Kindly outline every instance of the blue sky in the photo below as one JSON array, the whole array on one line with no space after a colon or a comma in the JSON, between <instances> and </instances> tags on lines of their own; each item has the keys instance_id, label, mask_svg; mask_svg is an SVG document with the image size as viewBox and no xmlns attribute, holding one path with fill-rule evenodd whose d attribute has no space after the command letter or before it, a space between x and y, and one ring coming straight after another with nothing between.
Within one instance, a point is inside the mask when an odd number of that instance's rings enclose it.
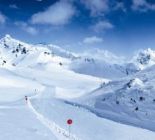
<instances>
[{"instance_id":1,"label":"blue sky","mask_svg":"<svg viewBox=\"0 0 155 140\"><path fill-rule=\"evenodd\" d=\"M40 43L38 42L51 43L56 44L68 49L77 51L95 47L108 50L118 54L123 54L127 55L134 51L142 48L146 48L150 47L155 49L155 0L0 0L0 38L6 34L10 34L14 37L21 40L33 43Z\"/></svg>"}]
</instances>

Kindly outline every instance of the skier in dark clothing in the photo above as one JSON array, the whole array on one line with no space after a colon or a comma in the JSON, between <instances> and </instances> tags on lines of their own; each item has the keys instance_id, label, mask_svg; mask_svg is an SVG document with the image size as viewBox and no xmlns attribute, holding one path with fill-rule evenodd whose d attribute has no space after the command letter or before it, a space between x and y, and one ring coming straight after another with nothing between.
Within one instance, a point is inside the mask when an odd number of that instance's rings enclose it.
<instances>
[{"instance_id":1,"label":"skier in dark clothing","mask_svg":"<svg viewBox=\"0 0 155 140\"><path fill-rule=\"evenodd\" d=\"M26 95L25 98L26 103L27 103L28 97Z\"/></svg>"}]
</instances>

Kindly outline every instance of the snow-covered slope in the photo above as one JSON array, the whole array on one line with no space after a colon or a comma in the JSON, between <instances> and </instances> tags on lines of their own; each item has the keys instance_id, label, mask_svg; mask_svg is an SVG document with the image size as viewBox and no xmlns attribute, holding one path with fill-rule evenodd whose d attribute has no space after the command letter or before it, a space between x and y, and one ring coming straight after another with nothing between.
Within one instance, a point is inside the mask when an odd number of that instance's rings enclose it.
<instances>
[{"instance_id":1,"label":"snow-covered slope","mask_svg":"<svg viewBox=\"0 0 155 140\"><path fill-rule=\"evenodd\" d=\"M91 50L87 50L87 52L79 55L82 56L78 58L73 60L70 65L70 69L76 72L84 74L91 75L99 77L102 77L114 80L119 78L133 74L139 71L140 71L139 65L135 64L135 62L133 61L126 60L125 58L121 57L119 57L106 50L93 49Z\"/></svg>"},{"instance_id":2,"label":"snow-covered slope","mask_svg":"<svg viewBox=\"0 0 155 140\"><path fill-rule=\"evenodd\" d=\"M10 65L17 66L15 65L24 66L30 66L28 67L37 66L35 67L45 65L52 63L55 63L59 65L64 65L69 63L70 61L71 60L67 59L68 52L66 52L66 58L65 56L65 52L59 48L55 46L53 46L49 49L48 47L50 46L38 45L34 45L25 43L12 38L10 35L6 35L5 37L0 40L0 64L1 66ZM57 51L58 55L54 55L56 54L55 51L57 49ZM58 50L60 50L60 53L58 53ZM53 48L57 48L54 50L53 49ZM61 57L62 55L63 53L63 57Z\"/></svg>"},{"instance_id":3,"label":"snow-covered slope","mask_svg":"<svg viewBox=\"0 0 155 140\"><path fill-rule=\"evenodd\" d=\"M126 69L122 66L118 64L110 64L102 60L99 60L91 58L80 58L82 59L78 59L74 60L70 66L70 69L76 72L80 73L94 76L107 78L110 79L114 79L119 78L125 76L127 76Z\"/></svg>"},{"instance_id":4,"label":"snow-covered slope","mask_svg":"<svg viewBox=\"0 0 155 140\"><path fill-rule=\"evenodd\" d=\"M107 82L108 80L80 74L78 74L74 72L69 70L67 67L72 60L75 56L67 51L55 46L42 46L44 45L37 46L29 44L24 43L15 39L8 35L5 36L5 37L0 40L0 45L2 60L6 62L0 66L3 67L7 69L13 73L22 77L39 82L41 84L53 86L57 92L56 96L61 96L61 98L65 91L66 94L73 93L74 95L72 96L78 96L90 91L98 87L103 81ZM65 81L69 81L67 83L63 82Z\"/></svg>"},{"instance_id":5,"label":"snow-covered slope","mask_svg":"<svg viewBox=\"0 0 155 140\"><path fill-rule=\"evenodd\" d=\"M71 64L70 68L76 72L95 76L100 77L115 79L130 75L142 70L150 67L154 65L155 65L155 51L149 48L145 50L141 50L136 53L131 60L127 60L121 57L118 57L111 53L110 52L96 49L90 50L92 51L87 51L87 53L81 54L81 58L77 59L74 60Z\"/></svg>"},{"instance_id":6,"label":"snow-covered slope","mask_svg":"<svg viewBox=\"0 0 155 140\"><path fill-rule=\"evenodd\" d=\"M54 120L57 125L62 126L60 127L64 129L62 130L68 130L68 126L66 125L66 121L69 117L73 119L73 124L71 127L71 134L75 135L77 139L84 140L101 140L105 139L112 140L135 140L139 139L144 140L153 140L155 137L155 133L150 131L139 128L134 127L125 125L105 119L98 117L94 114L86 110L81 107L74 105L67 104L64 102L59 100L53 99L46 99L42 100L32 99L31 101L33 106L36 111L42 114L44 114L45 119L52 120ZM48 107L51 109L46 109ZM62 117L59 116L64 116Z\"/></svg>"},{"instance_id":7,"label":"snow-covered slope","mask_svg":"<svg viewBox=\"0 0 155 140\"><path fill-rule=\"evenodd\" d=\"M16 102L10 103L0 104L0 124L1 122L0 129L0 139L3 140L35 140L33 139L40 140L58 140L56 136L52 133L50 131L46 126L42 125L42 124L31 111L27 106L24 101L21 100Z\"/></svg>"},{"instance_id":8,"label":"snow-covered slope","mask_svg":"<svg viewBox=\"0 0 155 140\"><path fill-rule=\"evenodd\" d=\"M32 80L27 79L19 76L6 69L0 68L0 102L7 102L17 100L22 98L26 95L34 95L36 94L36 90L37 88L37 92L42 92L44 90L44 86Z\"/></svg>"},{"instance_id":9,"label":"snow-covered slope","mask_svg":"<svg viewBox=\"0 0 155 140\"><path fill-rule=\"evenodd\" d=\"M151 67L146 69L140 72L128 77L124 78L120 80L109 82L108 84L102 85L102 87L94 92L90 95L85 97L83 97L83 104L87 105L89 107L94 109L91 110L97 112L98 115L103 117L110 118L113 120L122 122L127 124L131 124L137 126L149 129L155 131L155 89L154 85L155 79L155 66Z\"/></svg>"},{"instance_id":10,"label":"snow-covered slope","mask_svg":"<svg viewBox=\"0 0 155 140\"><path fill-rule=\"evenodd\" d=\"M50 51L51 49L52 55L54 55L59 56L65 58L75 59L79 57L77 54L66 50L56 45L50 44L43 44L39 43L41 44L37 44L34 46L48 48Z\"/></svg>"}]
</instances>

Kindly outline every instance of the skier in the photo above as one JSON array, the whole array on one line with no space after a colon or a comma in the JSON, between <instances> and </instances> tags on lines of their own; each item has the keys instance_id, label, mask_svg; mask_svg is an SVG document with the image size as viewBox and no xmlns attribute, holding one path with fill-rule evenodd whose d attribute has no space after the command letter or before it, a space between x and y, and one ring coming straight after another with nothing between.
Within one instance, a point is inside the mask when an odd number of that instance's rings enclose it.
<instances>
[{"instance_id":1,"label":"skier","mask_svg":"<svg viewBox=\"0 0 155 140\"><path fill-rule=\"evenodd\" d=\"M26 103L27 103L28 97L26 95L25 98Z\"/></svg>"}]
</instances>

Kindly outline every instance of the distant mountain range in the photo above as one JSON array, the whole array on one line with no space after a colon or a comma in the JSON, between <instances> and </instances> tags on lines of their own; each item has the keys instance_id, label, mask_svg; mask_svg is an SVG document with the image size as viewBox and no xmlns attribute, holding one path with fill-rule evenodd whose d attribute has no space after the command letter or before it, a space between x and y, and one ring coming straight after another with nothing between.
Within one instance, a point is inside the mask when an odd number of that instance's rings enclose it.
<instances>
[{"instance_id":1,"label":"distant mountain range","mask_svg":"<svg viewBox=\"0 0 155 140\"><path fill-rule=\"evenodd\" d=\"M119 57L108 51L107 51L96 49L89 50L86 52L78 54L73 52L68 51L58 46L50 44L35 44L35 45L22 42L18 40L13 38L9 35L6 35L5 37L0 40L0 65L20 65L32 67L32 66L41 65L39 66L47 65L54 61L57 61L54 63L58 63L64 67L72 70L78 73L100 77L111 79L115 79L130 75L147 68L155 64L155 51L154 51L150 49L142 50L135 54L131 60L128 60L122 57ZM58 57L60 59L55 60L54 57Z\"/></svg>"}]
</instances>

